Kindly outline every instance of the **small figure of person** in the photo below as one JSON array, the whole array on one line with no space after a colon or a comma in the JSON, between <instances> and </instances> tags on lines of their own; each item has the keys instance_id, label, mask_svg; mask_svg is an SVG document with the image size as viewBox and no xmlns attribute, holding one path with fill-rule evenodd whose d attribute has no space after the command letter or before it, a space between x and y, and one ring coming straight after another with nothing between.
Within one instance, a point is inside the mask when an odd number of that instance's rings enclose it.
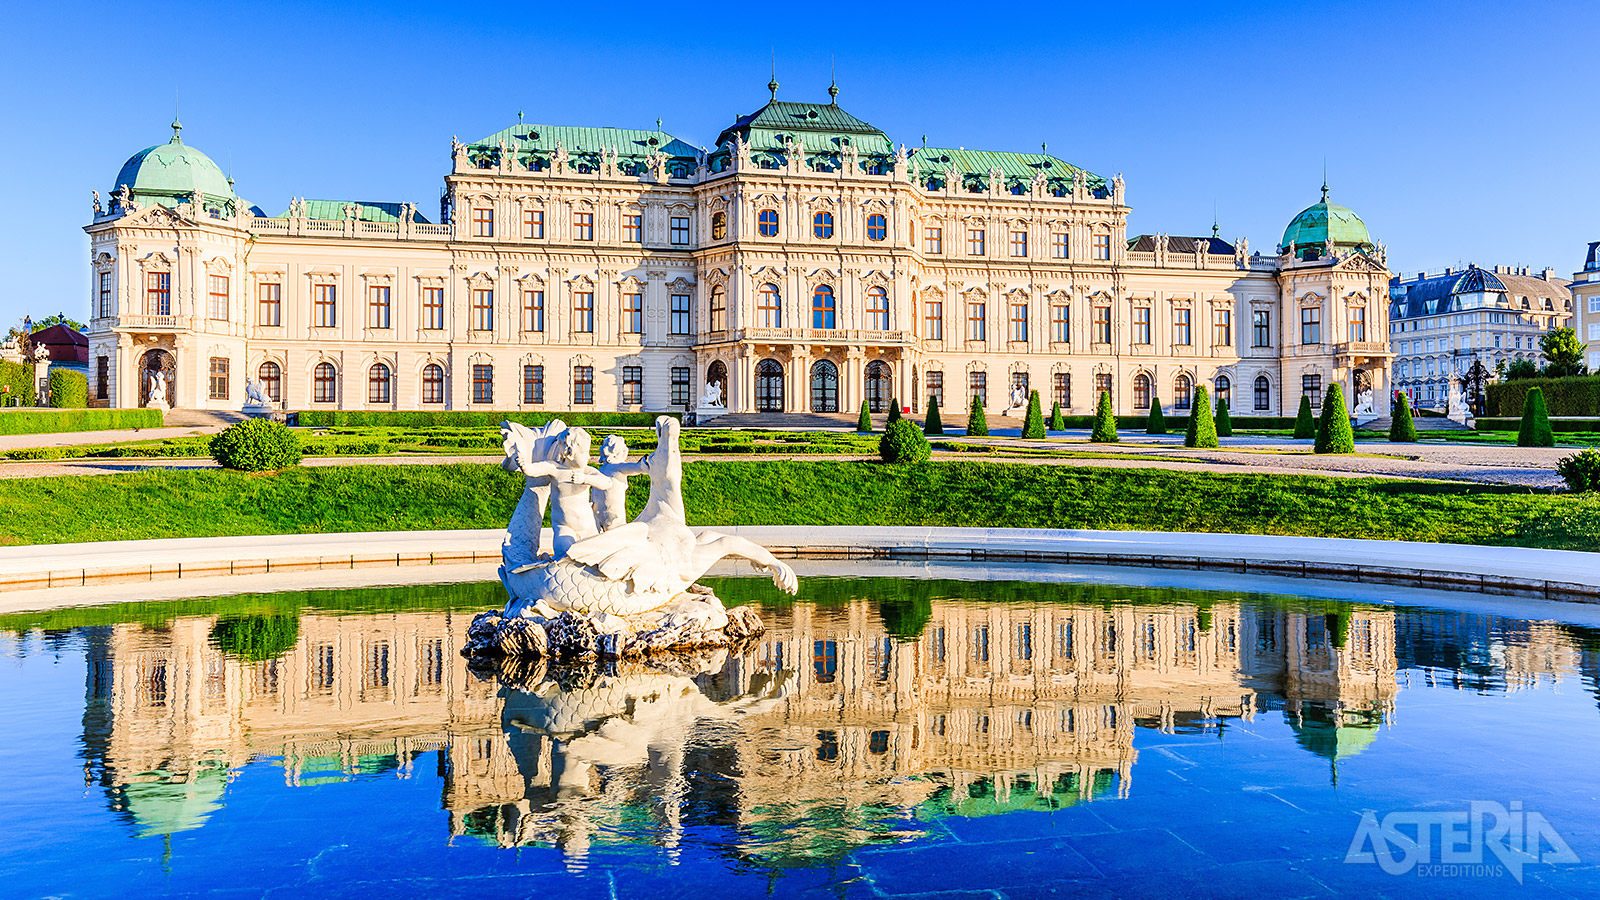
<instances>
[{"instance_id":1,"label":"small figure of person","mask_svg":"<svg viewBox=\"0 0 1600 900\"><path fill-rule=\"evenodd\" d=\"M599 531L607 531L627 521L626 509L627 481L630 476L639 473L639 466L627 466L629 451L623 436L614 434L605 438L601 445L599 473L610 479L610 485L603 487L597 486L592 489L593 503Z\"/></svg>"}]
</instances>

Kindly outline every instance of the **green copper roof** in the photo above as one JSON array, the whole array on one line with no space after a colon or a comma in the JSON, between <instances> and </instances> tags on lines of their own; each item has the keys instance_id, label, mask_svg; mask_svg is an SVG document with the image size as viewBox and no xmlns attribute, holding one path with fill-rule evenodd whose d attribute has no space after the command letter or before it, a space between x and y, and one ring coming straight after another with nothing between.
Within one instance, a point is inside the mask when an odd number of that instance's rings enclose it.
<instances>
[{"instance_id":1,"label":"green copper roof","mask_svg":"<svg viewBox=\"0 0 1600 900\"><path fill-rule=\"evenodd\" d=\"M881 140L884 149L893 150L889 140L882 131L850 114L835 105L773 100L752 114L740 117L717 137L718 146L730 141L735 134L754 146L763 146L757 139L779 135L793 135L805 141L808 147L821 147L820 143L806 138L813 135L824 136L823 140L839 136L852 136L859 149L866 150L869 145L876 152L879 148L871 139Z\"/></svg>"},{"instance_id":2,"label":"green copper roof","mask_svg":"<svg viewBox=\"0 0 1600 900\"><path fill-rule=\"evenodd\" d=\"M1323 200L1303 210L1288 224L1279 248L1286 249L1293 245L1302 249L1314 244L1321 252L1327 252L1330 243L1335 247L1355 248L1369 250L1375 247L1363 221L1350 209L1327 202L1325 187Z\"/></svg>"},{"instance_id":3,"label":"green copper roof","mask_svg":"<svg viewBox=\"0 0 1600 900\"><path fill-rule=\"evenodd\" d=\"M1046 175L1048 189L1057 194L1071 193L1073 176L1079 172L1086 172L1091 196L1104 197L1108 189L1106 179L1044 153L1022 153L951 148L922 147L913 152L910 157L917 162L919 179L930 189L943 189L946 171L952 166L962 175L964 189L987 190L991 169L999 169L1008 187L1021 193L1027 191L1037 172Z\"/></svg>"},{"instance_id":4,"label":"green copper roof","mask_svg":"<svg viewBox=\"0 0 1600 900\"><path fill-rule=\"evenodd\" d=\"M168 143L149 147L136 154L123 164L112 187L113 193L126 184L132 189L135 198L168 204L190 200L197 189L212 198L231 200L236 196L227 178L218 166L202 152L183 143L180 136L181 124L173 122L174 134Z\"/></svg>"},{"instance_id":5,"label":"green copper roof","mask_svg":"<svg viewBox=\"0 0 1600 900\"><path fill-rule=\"evenodd\" d=\"M616 150L619 164L627 174L639 174L647 157L653 152L661 152L674 160L674 175L681 177L692 173L699 152L697 148L664 131L602 127L556 126L519 123L468 144L468 157L480 164L492 164L498 160L499 146L502 141L509 147L516 146L520 161L534 169L548 168L558 142L568 155L569 166L599 166L603 152L608 149Z\"/></svg>"},{"instance_id":6,"label":"green copper roof","mask_svg":"<svg viewBox=\"0 0 1600 900\"><path fill-rule=\"evenodd\" d=\"M306 218L321 220L341 220L345 218L345 206L353 203L358 209L357 217L359 221L390 223L399 221L403 203L393 202L382 202L305 199ZM419 213L414 213L413 222L429 224L428 220ZM285 212L273 218L288 218L289 212Z\"/></svg>"}]
</instances>

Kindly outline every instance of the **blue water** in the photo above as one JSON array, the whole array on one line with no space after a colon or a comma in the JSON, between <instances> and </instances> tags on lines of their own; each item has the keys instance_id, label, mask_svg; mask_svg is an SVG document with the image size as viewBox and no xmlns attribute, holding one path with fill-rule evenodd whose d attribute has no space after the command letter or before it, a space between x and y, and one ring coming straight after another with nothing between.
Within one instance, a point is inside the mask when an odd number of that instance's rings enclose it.
<instances>
[{"instance_id":1,"label":"blue water","mask_svg":"<svg viewBox=\"0 0 1600 900\"><path fill-rule=\"evenodd\" d=\"M1575 897L1600 896L1600 633L1581 627L1474 613L1195 591L811 579L812 602L762 605L768 633L740 652L674 660L668 667L540 667L475 674L457 652L481 588L447 596L427 588L232 599L0 619L0 897L694 897ZM1386 851L1404 871L1349 858L1366 812L1416 838L1415 820L1461 814L1455 857L1433 843L1424 854L1392 836L1354 849ZM1547 839L1470 841L1472 803Z\"/></svg>"}]
</instances>

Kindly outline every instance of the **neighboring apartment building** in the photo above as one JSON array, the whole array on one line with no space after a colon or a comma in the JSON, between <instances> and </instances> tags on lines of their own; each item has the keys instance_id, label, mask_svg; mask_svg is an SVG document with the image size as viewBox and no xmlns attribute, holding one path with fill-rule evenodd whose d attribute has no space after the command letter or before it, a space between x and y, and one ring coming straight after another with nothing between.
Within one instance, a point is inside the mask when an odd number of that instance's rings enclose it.
<instances>
[{"instance_id":1,"label":"neighboring apartment building","mask_svg":"<svg viewBox=\"0 0 1600 900\"><path fill-rule=\"evenodd\" d=\"M1470 266L1465 269L1447 269L1433 276L1421 272L1414 280L1402 281L1398 275L1391 283L1390 334L1395 357L1394 382L1397 389L1405 391L1415 406L1445 407L1452 375L1464 376L1477 358L1492 372L1498 363L1524 359L1541 363L1539 340L1548 330L1572 324L1571 282L1557 278L1551 268L1533 276L1526 267L1495 266L1492 270Z\"/></svg>"},{"instance_id":2,"label":"neighboring apartment building","mask_svg":"<svg viewBox=\"0 0 1600 900\"><path fill-rule=\"evenodd\" d=\"M1047 154L902 146L833 103L773 100L729 125L708 152L662 131L517 124L453 150L438 225L407 203L295 200L273 217L240 199L217 166L178 136L133 156L118 175L114 199L91 223L91 393L109 406L143 406L158 369L176 406L239 409L245 378L259 379L274 402L295 409L684 409L710 381L722 384L731 412L884 410L892 397L918 409L932 396L959 409L974 395L992 410L1006 407L1010 387L1029 387L1072 412L1089 412L1104 389L1123 413L1144 411L1154 396L1181 411L1204 384L1242 415L1292 415L1303 392L1318 402L1329 384L1383 393L1389 384L1385 255L1356 214L1323 200L1295 216L1273 256L1210 237L1129 236L1123 179L1097 176Z\"/></svg>"},{"instance_id":3,"label":"neighboring apartment building","mask_svg":"<svg viewBox=\"0 0 1600 900\"><path fill-rule=\"evenodd\" d=\"M1574 302L1573 306L1574 318L1572 325L1576 329L1579 340L1587 342L1585 360L1591 372L1600 372L1600 242L1591 242L1588 247L1583 271L1574 273L1571 288Z\"/></svg>"}]
</instances>

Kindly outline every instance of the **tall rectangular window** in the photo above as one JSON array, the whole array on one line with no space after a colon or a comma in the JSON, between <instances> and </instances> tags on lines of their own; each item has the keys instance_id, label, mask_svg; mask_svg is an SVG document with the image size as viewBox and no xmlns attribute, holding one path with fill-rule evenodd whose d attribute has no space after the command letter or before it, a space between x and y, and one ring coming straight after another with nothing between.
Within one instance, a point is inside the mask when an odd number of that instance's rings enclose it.
<instances>
[{"instance_id":1,"label":"tall rectangular window","mask_svg":"<svg viewBox=\"0 0 1600 900\"><path fill-rule=\"evenodd\" d=\"M171 315L171 304L170 273L164 272L153 272L147 274L147 294L146 315L163 316Z\"/></svg>"},{"instance_id":2,"label":"tall rectangular window","mask_svg":"<svg viewBox=\"0 0 1600 900\"><path fill-rule=\"evenodd\" d=\"M689 244L689 235L690 221L688 217L670 217L670 238L673 245L681 246Z\"/></svg>"},{"instance_id":3,"label":"tall rectangular window","mask_svg":"<svg viewBox=\"0 0 1600 900\"><path fill-rule=\"evenodd\" d=\"M474 289L472 293L472 330L479 331L494 331L494 293L492 289Z\"/></svg>"},{"instance_id":4,"label":"tall rectangular window","mask_svg":"<svg viewBox=\"0 0 1600 900\"><path fill-rule=\"evenodd\" d=\"M590 292L573 292L573 308L572 331L579 333L590 333L594 331L594 294Z\"/></svg>"},{"instance_id":5,"label":"tall rectangular window","mask_svg":"<svg viewBox=\"0 0 1600 900\"><path fill-rule=\"evenodd\" d=\"M622 384L621 403L625 405L642 405L642 366L623 366L622 371Z\"/></svg>"},{"instance_id":6,"label":"tall rectangular window","mask_svg":"<svg viewBox=\"0 0 1600 900\"><path fill-rule=\"evenodd\" d=\"M970 397L976 398L980 406L987 406L986 385L986 372L980 371L972 371L968 375Z\"/></svg>"},{"instance_id":7,"label":"tall rectangular window","mask_svg":"<svg viewBox=\"0 0 1600 900\"><path fill-rule=\"evenodd\" d=\"M1348 309L1349 320L1348 325L1348 341L1353 342L1364 342L1366 338L1366 309L1362 307Z\"/></svg>"},{"instance_id":8,"label":"tall rectangular window","mask_svg":"<svg viewBox=\"0 0 1600 900\"><path fill-rule=\"evenodd\" d=\"M931 340L942 340L943 324L943 305L941 300L930 300L924 302L924 337Z\"/></svg>"},{"instance_id":9,"label":"tall rectangular window","mask_svg":"<svg viewBox=\"0 0 1600 900\"><path fill-rule=\"evenodd\" d=\"M524 210L523 215L523 232L525 238L534 239L544 239L544 212L540 210Z\"/></svg>"},{"instance_id":10,"label":"tall rectangular window","mask_svg":"<svg viewBox=\"0 0 1600 900\"><path fill-rule=\"evenodd\" d=\"M1147 345L1152 343L1151 307L1141 307L1133 308L1133 343Z\"/></svg>"},{"instance_id":11,"label":"tall rectangular window","mask_svg":"<svg viewBox=\"0 0 1600 900\"><path fill-rule=\"evenodd\" d=\"M631 243L642 243L642 214L625 214L623 218L624 226L624 241Z\"/></svg>"},{"instance_id":12,"label":"tall rectangular window","mask_svg":"<svg viewBox=\"0 0 1600 900\"><path fill-rule=\"evenodd\" d=\"M986 235L986 231L981 228L974 228L968 230L968 254L972 256L981 256L985 255Z\"/></svg>"},{"instance_id":13,"label":"tall rectangular window","mask_svg":"<svg viewBox=\"0 0 1600 900\"><path fill-rule=\"evenodd\" d=\"M99 293L98 316L103 318L111 315L112 295L112 272L100 273L99 280Z\"/></svg>"},{"instance_id":14,"label":"tall rectangular window","mask_svg":"<svg viewBox=\"0 0 1600 900\"><path fill-rule=\"evenodd\" d=\"M523 365L523 404L542 404L544 400L544 373L542 365Z\"/></svg>"},{"instance_id":15,"label":"tall rectangular window","mask_svg":"<svg viewBox=\"0 0 1600 900\"><path fill-rule=\"evenodd\" d=\"M423 292L423 307L422 328L430 330L442 330L445 326L445 308L444 301L445 289L441 287L424 287Z\"/></svg>"},{"instance_id":16,"label":"tall rectangular window","mask_svg":"<svg viewBox=\"0 0 1600 900\"><path fill-rule=\"evenodd\" d=\"M544 318L545 314L544 301L544 290L524 290L523 295L523 305L522 330L528 332L541 332L545 330Z\"/></svg>"},{"instance_id":17,"label":"tall rectangular window","mask_svg":"<svg viewBox=\"0 0 1600 900\"><path fill-rule=\"evenodd\" d=\"M1013 257L1028 257L1028 237L1026 231L1010 231L1010 255Z\"/></svg>"},{"instance_id":18,"label":"tall rectangular window","mask_svg":"<svg viewBox=\"0 0 1600 900\"><path fill-rule=\"evenodd\" d=\"M781 297L775 285L768 284L761 287L757 294L756 321L757 327L766 328L782 328ZM869 292L868 302L869 312L874 303L874 296ZM887 317L887 301L885 297L884 304L884 312Z\"/></svg>"},{"instance_id":19,"label":"tall rectangular window","mask_svg":"<svg viewBox=\"0 0 1600 900\"><path fill-rule=\"evenodd\" d=\"M944 380L942 371L931 371L926 373L926 379L927 389L930 399L942 407L944 403Z\"/></svg>"},{"instance_id":20,"label":"tall rectangular window","mask_svg":"<svg viewBox=\"0 0 1600 900\"><path fill-rule=\"evenodd\" d=\"M313 286L313 324L318 327L337 327L336 298L336 286L332 284L318 284Z\"/></svg>"},{"instance_id":21,"label":"tall rectangular window","mask_svg":"<svg viewBox=\"0 0 1600 900\"><path fill-rule=\"evenodd\" d=\"M573 239L580 241L594 241L594 213L583 212L574 214L573 223Z\"/></svg>"},{"instance_id":22,"label":"tall rectangular window","mask_svg":"<svg viewBox=\"0 0 1600 900\"><path fill-rule=\"evenodd\" d=\"M209 397L213 400L227 400L229 396L229 359L225 357L212 357L209 361Z\"/></svg>"},{"instance_id":23,"label":"tall rectangular window","mask_svg":"<svg viewBox=\"0 0 1600 900\"><path fill-rule=\"evenodd\" d=\"M1254 310L1252 314L1252 347L1272 347L1271 336L1271 328L1270 311L1264 310Z\"/></svg>"},{"instance_id":24,"label":"tall rectangular window","mask_svg":"<svg viewBox=\"0 0 1600 900\"><path fill-rule=\"evenodd\" d=\"M1178 346L1187 346L1192 345L1192 309L1185 307L1173 309L1174 325L1174 344Z\"/></svg>"},{"instance_id":25,"label":"tall rectangular window","mask_svg":"<svg viewBox=\"0 0 1600 900\"><path fill-rule=\"evenodd\" d=\"M1028 340L1028 305L1024 302L1012 302L1009 306L1010 310L1009 329L1009 340L1015 342L1024 342Z\"/></svg>"},{"instance_id":26,"label":"tall rectangular window","mask_svg":"<svg viewBox=\"0 0 1600 900\"><path fill-rule=\"evenodd\" d=\"M473 364L471 368L472 374L472 403L487 404L493 403L493 366L488 364Z\"/></svg>"},{"instance_id":27,"label":"tall rectangular window","mask_svg":"<svg viewBox=\"0 0 1600 900\"><path fill-rule=\"evenodd\" d=\"M1065 303L1057 303L1052 306L1052 342L1065 344L1070 342L1070 319L1069 306Z\"/></svg>"},{"instance_id":28,"label":"tall rectangular window","mask_svg":"<svg viewBox=\"0 0 1600 900\"><path fill-rule=\"evenodd\" d=\"M389 286L374 285L369 287L369 327L379 329L386 329L391 327L391 306L390 302L391 290Z\"/></svg>"},{"instance_id":29,"label":"tall rectangular window","mask_svg":"<svg viewBox=\"0 0 1600 900\"><path fill-rule=\"evenodd\" d=\"M622 295L623 331L629 334L643 334L643 293L626 293Z\"/></svg>"},{"instance_id":30,"label":"tall rectangular window","mask_svg":"<svg viewBox=\"0 0 1600 900\"><path fill-rule=\"evenodd\" d=\"M594 401L593 366L579 366L573 367L573 403L581 405L592 405Z\"/></svg>"},{"instance_id":31,"label":"tall rectangular window","mask_svg":"<svg viewBox=\"0 0 1600 900\"><path fill-rule=\"evenodd\" d=\"M262 283L257 285L258 305L257 326L281 326L281 284L275 283Z\"/></svg>"},{"instance_id":32,"label":"tall rectangular window","mask_svg":"<svg viewBox=\"0 0 1600 900\"><path fill-rule=\"evenodd\" d=\"M670 371L671 403L674 407L685 407L689 405L692 399L692 389L691 385L692 371L691 367L672 367Z\"/></svg>"},{"instance_id":33,"label":"tall rectangular window","mask_svg":"<svg viewBox=\"0 0 1600 900\"><path fill-rule=\"evenodd\" d=\"M1113 388L1112 375L1108 373L1098 373L1094 375L1095 389L1095 394L1094 401L1098 403L1098 396L1102 393L1110 394Z\"/></svg>"},{"instance_id":34,"label":"tall rectangular window","mask_svg":"<svg viewBox=\"0 0 1600 900\"><path fill-rule=\"evenodd\" d=\"M1111 344L1111 308L1107 306L1097 306L1093 308L1092 329L1092 342L1100 344Z\"/></svg>"},{"instance_id":35,"label":"tall rectangular window","mask_svg":"<svg viewBox=\"0 0 1600 900\"><path fill-rule=\"evenodd\" d=\"M1053 258L1064 259L1068 257L1068 234L1065 232L1056 232L1051 234L1051 249Z\"/></svg>"},{"instance_id":36,"label":"tall rectangular window","mask_svg":"<svg viewBox=\"0 0 1600 900\"><path fill-rule=\"evenodd\" d=\"M208 318L212 320L225 321L229 319L229 280L228 276L208 275L207 279L208 295Z\"/></svg>"},{"instance_id":37,"label":"tall rectangular window","mask_svg":"<svg viewBox=\"0 0 1600 900\"><path fill-rule=\"evenodd\" d=\"M1095 234L1092 238L1092 251L1094 260L1111 260L1111 238L1109 234Z\"/></svg>"},{"instance_id":38,"label":"tall rectangular window","mask_svg":"<svg viewBox=\"0 0 1600 900\"><path fill-rule=\"evenodd\" d=\"M942 254L942 227L926 227L924 230L924 252L928 254Z\"/></svg>"},{"instance_id":39,"label":"tall rectangular window","mask_svg":"<svg viewBox=\"0 0 1600 900\"><path fill-rule=\"evenodd\" d=\"M986 304L982 302L968 302L967 340L980 341L985 339L986 331Z\"/></svg>"},{"instance_id":40,"label":"tall rectangular window","mask_svg":"<svg viewBox=\"0 0 1600 900\"><path fill-rule=\"evenodd\" d=\"M1212 341L1213 346L1232 346L1231 325L1231 310L1223 309L1213 309L1213 318Z\"/></svg>"},{"instance_id":41,"label":"tall rectangular window","mask_svg":"<svg viewBox=\"0 0 1600 900\"><path fill-rule=\"evenodd\" d=\"M494 225L493 210L489 208L473 208L472 215L473 237L494 237Z\"/></svg>"},{"instance_id":42,"label":"tall rectangular window","mask_svg":"<svg viewBox=\"0 0 1600 900\"><path fill-rule=\"evenodd\" d=\"M869 289L866 299L866 323L869 330L885 331L889 330L889 302L886 291L880 288Z\"/></svg>"},{"instance_id":43,"label":"tall rectangular window","mask_svg":"<svg viewBox=\"0 0 1600 900\"><path fill-rule=\"evenodd\" d=\"M96 360L96 398L102 400L109 400L109 356L99 356Z\"/></svg>"},{"instance_id":44,"label":"tall rectangular window","mask_svg":"<svg viewBox=\"0 0 1600 900\"><path fill-rule=\"evenodd\" d=\"M1321 319L1321 309L1317 307L1308 307L1301 310L1302 327L1301 344L1317 344L1321 343L1320 323Z\"/></svg>"},{"instance_id":45,"label":"tall rectangular window","mask_svg":"<svg viewBox=\"0 0 1600 900\"><path fill-rule=\"evenodd\" d=\"M1052 375L1052 386L1053 400L1065 409L1071 407L1071 378L1070 373L1058 372Z\"/></svg>"},{"instance_id":46,"label":"tall rectangular window","mask_svg":"<svg viewBox=\"0 0 1600 900\"><path fill-rule=\"evenodd\" d=\"M675 335L689 335L693 332L692 294L673 294L670 298L671 309L670 322L670 334Z\"/></svg>"},{"instance_id":47,"label":"tall rectangular window","mask_svg":"<svg viewBox=\"0 0 1600 900\"><path fill-rule=\"evenodd\" d=\"M1302 391L1303 395L1310 398L1311 404L1314 409L1320 408L1322 403L1322 387L1320 374L1307 374L1302 376Z\"/></svg>"},{"instance_id":48,"label":"tall rectangular window","mask_svg":"<svg viewBox=\"0 0 1600 900\"><path fill-rule=\"evenodd\" d=\"M709 327L711 331L717 332L725 331L727 326L726 292L721 286L712 288L710 299L709 310Z\"/></svg>"}]
</instances>

